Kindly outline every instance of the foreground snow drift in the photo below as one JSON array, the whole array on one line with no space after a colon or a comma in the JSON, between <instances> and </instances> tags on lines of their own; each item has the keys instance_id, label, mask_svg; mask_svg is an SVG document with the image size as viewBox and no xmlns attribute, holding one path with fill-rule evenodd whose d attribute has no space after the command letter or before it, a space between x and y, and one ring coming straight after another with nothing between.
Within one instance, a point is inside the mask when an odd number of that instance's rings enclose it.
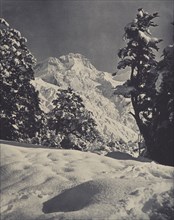
<instances>
[{"instance_id":1,"label":"foreground snow drift","mask_svg":"<svg viewBox=\"0 0 174 220\"><path fill-rule=\"evenodd\" d=\"M110 219L117 220L126 219L124 220L155 219L162 220L171 219L174 210L173 203L173 168L156 164L153 162L142 162L134 160L134 158L118 153L112 154L112 158L89 153L70 150L59 150L16 146L10 143L1 143L1 191L1 215L2 219L15 220L23 219L27 220L62 219L71 219L75 220L92 219Z\"/></svg>"}]
</instances>

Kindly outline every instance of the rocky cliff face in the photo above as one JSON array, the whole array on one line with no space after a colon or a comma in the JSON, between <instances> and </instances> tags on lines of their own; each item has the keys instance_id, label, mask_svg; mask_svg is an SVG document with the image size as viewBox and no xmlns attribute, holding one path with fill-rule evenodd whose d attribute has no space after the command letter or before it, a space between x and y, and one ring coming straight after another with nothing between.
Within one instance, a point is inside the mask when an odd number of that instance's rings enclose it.
<instances>
[{"instance_id":1,"label":"rocky cliff face","mask_svg":"<svg viewBox=\"0 0 174 220\"><path fill-rule=\"evenodd\" d=\"M65 89L70 87L78 93L82 98L85 105L86 109L92 112L95 120L97 124L97 128L104 138L108 141L116 141L133 142L137 140L137 135L135 121L129 113L132 108L130 100L122 97L113 95L114 88L118 85L124 83L114 80L111 74L106 72L98 71L90 62L90 61L80 54L74 54L70 53L70 54L56 58L51 57L40 63L36 66L35 71L35 75L36 79L33 83L36 88L40 92L41 106L44 111L47 112L52 108L52 100L56 97L56 93L57 89L61 88Z\"/></svg>"}]
</instances>

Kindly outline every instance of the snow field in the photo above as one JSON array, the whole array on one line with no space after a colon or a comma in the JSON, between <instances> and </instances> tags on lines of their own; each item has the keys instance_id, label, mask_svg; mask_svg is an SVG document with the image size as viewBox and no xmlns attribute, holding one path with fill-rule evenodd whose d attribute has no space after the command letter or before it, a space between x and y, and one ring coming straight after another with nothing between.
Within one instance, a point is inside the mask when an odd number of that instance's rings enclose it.
<instances>
[{"instance_id":1,"label":"snow field","mask_svg":"<svg viewBox=\"0 0 174 220\"><path fill-rule=\"evenodd\" d=\"M21 219L34 220L54 219L57 220L62 219L81 220L94 219L123 220L132 219L136 220L157 219L161 220L172 219L172 215L174 210L173 197L173 185L174 171L172 167L163 166L152 162L141 162L127 154L116 152L112 154L112 158L108 157L87 152L83 152L72 150L62 150L39 148L31 148L17 146L13 143L5 143L1 142L1 216L3 220L17 220Z\"/></svg>"}]
</instances>

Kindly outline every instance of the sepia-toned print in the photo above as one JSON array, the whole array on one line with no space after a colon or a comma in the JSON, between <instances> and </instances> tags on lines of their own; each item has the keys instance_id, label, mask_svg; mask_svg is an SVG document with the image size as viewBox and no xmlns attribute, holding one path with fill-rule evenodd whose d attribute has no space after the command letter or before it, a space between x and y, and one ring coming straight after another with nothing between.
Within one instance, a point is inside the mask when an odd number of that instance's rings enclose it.
<instances>
[{"instance_id":1,"label":"sepia-toned print","mask_svg":"<svg viewBox=\"0 0 174 220\"><path fill-rule=\"evenodd\" d=\"M0 0L0 89L1 93L0 110L0 151L1 155L0 172L1 181L0 216L2 220L170 220L174 219L174 95L174 2L170 0L61 0Z\"/></svg>"}]
</instances>

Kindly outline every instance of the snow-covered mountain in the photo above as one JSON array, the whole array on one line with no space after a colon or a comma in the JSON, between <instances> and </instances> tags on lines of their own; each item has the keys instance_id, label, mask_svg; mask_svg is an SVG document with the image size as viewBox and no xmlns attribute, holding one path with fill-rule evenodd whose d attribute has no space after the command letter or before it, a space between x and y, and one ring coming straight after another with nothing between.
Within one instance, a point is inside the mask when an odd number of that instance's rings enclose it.
<instances>
[{"instance_id":1,"label":"snow-covered mountain","mask_svg":"<svg viewBox=\"0 0 174 220\"><path fill-rule=\"evenodd\" d=\"M56 98L56 93L58 88L66 89L66 88L70 87L78 93L82 98L85 105L86 109L92 112L97 125L99 131L107 141L118 141L122 140L125 142L133 141L132 142L136 141L137 137L136 126L133 118L129 113L132 108L129 100L122 97L113 95L114 89L117 85L121 85L123 82L115 81L110 73L99 71L91 64L89 60L80 54L76 54L70 53L70 54L56 58L51 57L38 64L35 69L35 75L36 79L33 83L40 94L41 104L42 109L47 113L52 107L52 100Z\"/></svg>"}]
</instances>

